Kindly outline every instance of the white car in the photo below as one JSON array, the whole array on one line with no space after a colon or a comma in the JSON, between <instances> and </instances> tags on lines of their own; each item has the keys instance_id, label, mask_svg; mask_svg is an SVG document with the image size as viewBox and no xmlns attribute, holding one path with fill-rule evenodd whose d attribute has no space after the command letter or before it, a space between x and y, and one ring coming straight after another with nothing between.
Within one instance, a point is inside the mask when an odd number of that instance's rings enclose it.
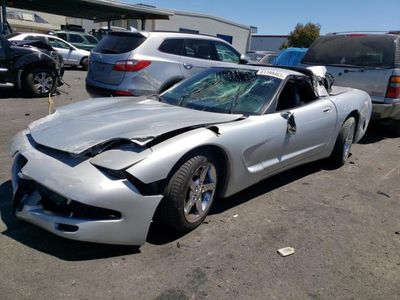
<instances>
[{"instance_id":1,"label":"white car","mask_svg":"<svg viewBox=\"0 0 400 300\"><path fill-rule=\"evenodd\" d=\"M85 50L79 49L62 39L56 36L44 34L34 33L20 33L9 38L10 41L31 40L38 40L43 42L49 45L61 54L63 58L65 65L74 66L81 66L85 71L88 67L88 59L90 52Z\"/></svg>"}]
</instances>

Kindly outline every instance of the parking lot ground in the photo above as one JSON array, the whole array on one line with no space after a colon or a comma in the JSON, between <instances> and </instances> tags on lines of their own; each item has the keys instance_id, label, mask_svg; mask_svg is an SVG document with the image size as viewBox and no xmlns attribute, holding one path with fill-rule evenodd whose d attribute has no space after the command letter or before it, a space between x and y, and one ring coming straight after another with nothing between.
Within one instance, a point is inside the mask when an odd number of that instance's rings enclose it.
<instances>
[{"instance_id":1,"label":"parking lot ground","mask_svg":"<svg viewBox=\"0 0 400 300\"><path fill-rule=\"evenodd\" d=\"M217 200L208 218L199 228L184 236L176 235L156 225L152 225L147 243L139 248L92 244L61 239L32 225L15 220L11 213L10 159L7 154L8 143L13 135L24 128L32 121L46 115L48 110L48 99L9 98L5 91L0 91L0 257L0 299L7 299L274 299L400 299L400 138L392 136L384 126L373 125L361 143L354 146L348 163L340 169L331 170L324 162L317 162L300 167L263 181L232 197ZM72 87L62 86L60 95L53 97L56 106L88 98L84 86L85 71L66 71L65 79ZM295 247L295 254L282 258L276 251L284 247Z\"/></svg>"}]
</instances>

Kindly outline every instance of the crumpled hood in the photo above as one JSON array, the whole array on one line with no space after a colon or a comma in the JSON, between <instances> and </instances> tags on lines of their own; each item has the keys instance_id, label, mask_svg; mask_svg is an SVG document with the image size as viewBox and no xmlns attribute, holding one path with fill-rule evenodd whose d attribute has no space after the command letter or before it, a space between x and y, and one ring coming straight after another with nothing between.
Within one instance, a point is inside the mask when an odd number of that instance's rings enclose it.
<instances>
[{"instance_id":1,"label":"crumpled hood","mask_svg":"<svg viewBox=\"0 0 400 300\"><path fill-rule=\"evenodd\" d=\"M35 142L41 145L73 154L78 155L95 146L109 141L121 139L132 140L137 143L145 144L152 140L156 137L172 131L193 126L206 125L237 120L242 115L234 115L199 111L171 105L152 100L145 97L125 98L103 98L91 99L62 107L53 114L32 123L29 128L32 137Z\"/></svg>"}]
</instances>

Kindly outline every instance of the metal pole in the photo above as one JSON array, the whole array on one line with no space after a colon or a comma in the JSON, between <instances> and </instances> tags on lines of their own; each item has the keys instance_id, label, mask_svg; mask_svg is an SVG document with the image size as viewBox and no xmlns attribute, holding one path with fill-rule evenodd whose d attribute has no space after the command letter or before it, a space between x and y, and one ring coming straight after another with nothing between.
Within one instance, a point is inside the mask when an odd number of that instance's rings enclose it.
<instances>
[{"instance_id":1,"label":"metal pole","mask_svg":"<svg viewBox=\"0 0 400 300\"><path fill-rule=\"evenodd\" d=\"M141 20L141 30L144 31L145 31L146 20L147 19L143 18Z\"/></svg>"},{"instance_id":2,"label":"metal pole","mask_svg":"<svg viewBox=\"0 0 400 300\"><path fill-rule=\"evenodd\" d=\"M108 32L112 31L111 30L111 20L109 19L107 20Z\"/></svg>"},{"instance_id":3,"label":"metal pole","mask_svg":"<svg viewBox=\"0 0 400 300\"><path fill-rule=\"evenodd\" d=\"M6 0L0 0L1 2L1 18L0 23L1 29L0 27L1 33L1 34L6 35L7 31L6 33Z\"/></svg>"}]
</instances>

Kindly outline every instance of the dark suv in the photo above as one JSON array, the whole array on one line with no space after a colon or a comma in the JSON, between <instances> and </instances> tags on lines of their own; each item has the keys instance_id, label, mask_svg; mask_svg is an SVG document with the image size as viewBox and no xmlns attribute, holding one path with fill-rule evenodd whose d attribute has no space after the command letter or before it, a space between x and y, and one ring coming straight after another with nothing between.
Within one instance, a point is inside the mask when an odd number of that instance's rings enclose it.
<instances>
[{"instance_id":1,"label":"dark suv","mask_svg":"<svg viewBox=\"0 0 400 300\"><path fill-rule=\"evenodd\" d=\"M352 32L350 33L332 34L320 37L311 46L302 61L302 65L325 65L329 73L333 75L335 79L335 84L342 86L346 86L364 90L370 94L373 104L373 111L372 118L376 120L390 121L395 131L400 134L400 36L397 32L381 33L380 34L374 33Z\"/></svg>"},{"instance_id":2,"label":"dark suv","mask_svg":"<svg viewBox=\"0 0 400 300\"><path fill-rule=\"evenodd\" d=\"M62 83L63 67L62 57L51 47L39 41L32 41L10 42L4 36L0 35L0 84L13 84L15 88L22 90L34 97L41 97L46 96L53 92Z\"/></svg>"}]
</instances>

